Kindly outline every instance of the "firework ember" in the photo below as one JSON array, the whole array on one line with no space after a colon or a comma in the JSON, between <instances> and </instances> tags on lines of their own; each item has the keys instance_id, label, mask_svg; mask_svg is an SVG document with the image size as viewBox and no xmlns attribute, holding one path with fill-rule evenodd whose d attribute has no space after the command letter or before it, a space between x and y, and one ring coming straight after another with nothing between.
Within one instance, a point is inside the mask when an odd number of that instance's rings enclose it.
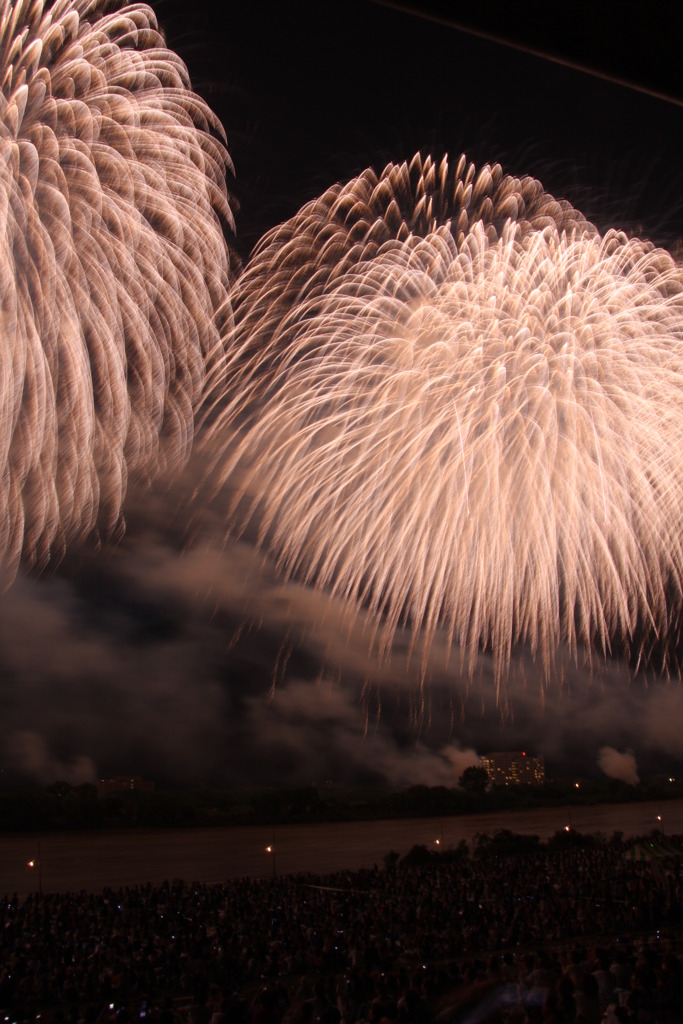
<instances>
[{"instance_id":1,"label":"firework ember","mask_svg":"<svg viewBox=\"0 0 683 1024\"><path fill-rule=\"evenodd\" d=\"M0 360L2 466L0 559L11 576L21 556L40 567L72 537L85 535L97 526L106 533L117 523L129 473L148 475L164 464L178 465L187 455L207 367L219 341L221 316L228 315L229 253L222 228L233 223L225 181L230 163L221 127L205 103L191 91L187 71L180 59L166 48L150 8L84 0L58 0L50 8L40 0L4 0L0 8L0 147L0 261L3 345Z\"/></svg>"},{"instance_id":2,"label":"firework ember","mask_svg":"<svg viewBox=\"0 0 683 1024\"><path fill-rule=\"evenodd\" d=\"M261 241L233 296L235 335L230 359L213 381L208 434L220 452L214 468L235 490L231 523L236 531L254 518L284 572L370 608L381 623L380 648L405 624L427 652L435 630L444 629L470 663L481 648L490 650L502 680L515 645L527 645L549 671L557 646L609 648L664 629L680 599L683 568L683 271L665 251L611 230L604 237L575 210L545 194L537 181L506 177L498 166L475 170L462 159L455 170L416 158L410 166L389 166L380 177L368 171L344 187L336 186Z\"/></svg>"}]
</instances>

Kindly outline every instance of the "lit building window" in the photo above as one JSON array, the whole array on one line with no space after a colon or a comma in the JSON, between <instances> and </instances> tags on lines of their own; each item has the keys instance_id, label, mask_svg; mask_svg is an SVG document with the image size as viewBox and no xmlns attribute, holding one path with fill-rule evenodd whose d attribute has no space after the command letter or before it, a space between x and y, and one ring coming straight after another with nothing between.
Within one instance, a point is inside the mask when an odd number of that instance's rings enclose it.
<instances>
[{"instance_id":1,"label":"lit building window","mask_svg":"<svg viewBox=\"0 0 683 1024\"><path fill-rule=\"evenodd\" d=\"M486 770L493 785L503 786L516 785L543 785L545 780L545 768L543 756L531 756L525 751L504 751L492 753L482 757L482 765Z\"/></svg>"}]
</instances>

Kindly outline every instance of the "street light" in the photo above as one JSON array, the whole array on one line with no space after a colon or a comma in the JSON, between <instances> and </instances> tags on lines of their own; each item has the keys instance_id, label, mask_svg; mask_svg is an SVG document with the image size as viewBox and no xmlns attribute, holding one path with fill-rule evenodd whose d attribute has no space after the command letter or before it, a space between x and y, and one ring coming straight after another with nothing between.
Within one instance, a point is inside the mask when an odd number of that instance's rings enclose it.
<instances>
[{"instance_id":1,"label":"street light","mask_svg":"<svg viewBox=\"0 0 683 1024\"><path fill-rule=\"evenodd\" d=\"M38 894L42 896L42 863L40 841L38 841L38 854L37 858L31 858L27 863L28 870L34 870L37 866L38 870Z\"/></svg>"},{"instance_id":2,"label":"street light","mask_svg":"<svg viewBox=\"0 0 683 1024\"><path fill-rule=\"evenodd\" d=\"M272 844L265 847L265 852L272 857L272 874L273 880L276 876L276 870L275 849L274 845Z\"/></svg>"}]
</instances>

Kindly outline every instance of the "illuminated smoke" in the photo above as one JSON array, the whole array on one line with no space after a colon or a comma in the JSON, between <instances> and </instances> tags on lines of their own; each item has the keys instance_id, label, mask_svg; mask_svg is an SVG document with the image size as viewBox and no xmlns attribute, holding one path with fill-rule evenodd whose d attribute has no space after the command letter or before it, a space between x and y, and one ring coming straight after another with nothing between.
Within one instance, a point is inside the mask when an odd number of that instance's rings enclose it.
<instances>
[{"instance_id":1,"label":"illuminated smoke","mask_svg":"<svg viewBox=\"0 0 683 1024\"><path fill-rule=\"evenodd\" d=\"M229 253L222 229L233 224L225 182L230 163L221 126L206 104L191 91L187 70L179 58L166 48L151 10L143 5L123 6L92 0L59 0L50 8L40 0L4 1L0 8L0 270L2 341L0 356L1 457L0 561L11 578L21 557L41 568L72 537L86 535L96 527L106 534L116 527L129 473L149 475L162 466L181 464L190 449L195 414L208 366L218 344L222 319L228 318Z\"/></svg>"},{"instance_id":2,"label":"illuminated smoke","mask_svg":"<svg viewBox=\"0 0 683 1024\"><path fill-rule=\"evenodd\" d=\"M640 780L638 775L635 757L632 751L620 752L609 746L605 746L600 749L597 764L607 777L622 781L633 786L637 785Z\"/></svg>"},{"instance_id":3,"label":"illuminated smoke","mask_svg":"<svg viewBox=\"0 0 683 1024\"><path fill-rule=\"evenodd\" d=\"M346 186L336 186L264 237L233 294L235 334L231 358L213 381L208 434L217 451L214 474L234 489L230 523L235 532L257 520L262 543L276 556L283 572L370 608L381 623L378 645L385 651L405 623L427 658L434 632L442 627L470 666L481 648L491 651L501 681L515 645L527 645L549 674L558 645L632 648L663 629L680 602L683 561L683 274L668 253L610 230L604 237L576 211L547 195L535 180L506 178L498 166L475 171L461 160L456 170L416 158L410 166L389 166L379 178L369 170Z\"/></svg>"}]
</instances>

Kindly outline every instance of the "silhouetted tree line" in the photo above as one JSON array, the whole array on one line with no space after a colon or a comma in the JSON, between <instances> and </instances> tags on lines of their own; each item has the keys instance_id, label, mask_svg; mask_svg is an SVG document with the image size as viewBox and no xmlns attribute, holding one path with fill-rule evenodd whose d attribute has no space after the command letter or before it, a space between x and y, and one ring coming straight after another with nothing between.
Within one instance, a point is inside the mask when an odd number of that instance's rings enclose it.
<instances>
[{"instance_id":1,"label":"silhouetted tree line","mask_svg":"<svg viewBox=\"0 0 683 1024\"><path fill-rule=\"evenodd\" d=\"M572 829L560 829L544 842L538 835L519 834L504 828L491 833L477 833L471 846L463 838L456 847L438 848L434 849L417 843L402 857L394 850L387 852L383 860L385 870L401 872L430 865L452 864L472 859L484 861L516 857L529 857L544 851L550 855L570 850L612 849L622 851L626 849L623 832L616 831L609 838L599 833L588 834ZM632 839L631 844L639 844L653 852L680 848L680 839L665 843L660 833L655 830L649 835Z\"/></svg>"},{"instance_id":2,"label":"silhouetted tree line","mask_svg":"<svg viewBox=\"0 0 683 1024\"><path fill-rule=\"evenodd\" d=\"M683 784L659 777L633 786L611 779L582 781L577 790L575 780L548 782L542 787L499 787L487 785L482 768L465 770L457 787L415 785L399 791L379 788L364 790L309 786L248 792L211 789L170 789L151 792L127 791L99 798L96 786L88 784L73 786L61 781L44 788L0 790L0 832L116 829L120 828L201 827L247 824L275 824L436 817L538 807L683 798Z\"/></svg>"}]
</instances>

